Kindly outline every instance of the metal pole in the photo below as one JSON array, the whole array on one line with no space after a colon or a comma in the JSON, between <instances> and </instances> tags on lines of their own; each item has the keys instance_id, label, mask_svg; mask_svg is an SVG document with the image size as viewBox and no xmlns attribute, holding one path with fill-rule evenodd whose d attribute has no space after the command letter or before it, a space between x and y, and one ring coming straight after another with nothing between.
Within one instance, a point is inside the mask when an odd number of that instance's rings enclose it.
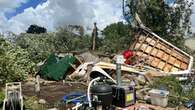
<instances>
[{"instance_id":1,"label":"metal pole","mask_svg":"<svg viewBox=\"0 0 195 110\"><path fill-rule=\"evenodd\" d=\"M121 64L117 63L116 66L116 75L117 77L116 78L118 87L119 86L121 86Z\"/></svg>"},{"instance_id":2,"label":"metal pole","mask_svg":"<svg viewBox=\"0 0 195 110\"><path fill-rule=\"evenodd\" d=\"M117 86L121 86L121 64L123 64L125 60L123 56L121 55L117 55L116 64L116 74Z\"/></svg>"}]
</instances>

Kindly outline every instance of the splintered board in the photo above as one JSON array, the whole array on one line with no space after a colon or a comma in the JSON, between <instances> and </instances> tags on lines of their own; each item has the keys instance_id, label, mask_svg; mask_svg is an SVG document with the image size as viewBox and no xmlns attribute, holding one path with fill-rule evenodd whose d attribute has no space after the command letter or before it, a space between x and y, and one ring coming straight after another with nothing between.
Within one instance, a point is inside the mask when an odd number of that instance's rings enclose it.
<instances>
[{"instance_id":1,"label":"splintered board","mask_svg":"<svg viewBox=\"0 0 195 110\"><path fill-rule=\"evenodd\" d=\"M174 72L178 71L187 70L190 61L190 57L180 51L173 46L159 38L151 32L141 28L135 37L135 41L130 47L131 50L135 50L135 55L139 57L140 58L146 58L147 60L146 64L149 66L150 66L165 72Z\"/></svg>"}]
</instances>

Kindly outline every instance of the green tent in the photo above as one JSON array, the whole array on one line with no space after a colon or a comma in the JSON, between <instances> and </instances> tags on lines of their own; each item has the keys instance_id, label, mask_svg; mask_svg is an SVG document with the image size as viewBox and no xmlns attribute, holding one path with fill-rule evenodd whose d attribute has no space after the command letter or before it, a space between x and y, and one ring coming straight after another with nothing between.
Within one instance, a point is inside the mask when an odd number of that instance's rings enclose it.
<instances>
[{"instance_id":1,"label":"green tent","mask_svg":"<svg viewBox=\"0 0 195 110\"><path fill-rule=\"evenodd\" d=\"M71 65L69 64L73 64L76 60L77 59L73 56L69 55L67 55L63 58L61 58L61 59L56 56L54 55L56 54L51 54L48 58L45 63L41 68L40 70L40 74L44 79L55 80L62 80L66 75L67 70L69 69Z\"/></svg>"}]
</instances>

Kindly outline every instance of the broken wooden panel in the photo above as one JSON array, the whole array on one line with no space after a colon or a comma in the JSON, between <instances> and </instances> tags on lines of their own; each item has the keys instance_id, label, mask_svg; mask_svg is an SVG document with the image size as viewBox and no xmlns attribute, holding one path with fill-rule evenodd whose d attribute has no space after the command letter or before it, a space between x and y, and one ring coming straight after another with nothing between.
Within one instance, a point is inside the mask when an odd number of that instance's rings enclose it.
<instances>
[{"instance_id":1,"label":"broken wooden panel","mask_svg":"<svg viewBox=\"0 0 195 110\"><path fill-rule=\"evenodd\" d=\"M156 55L158 58L162 58L162 57L165 53L162 51L160 49Z\"/></svg>"},{"instance_id":2,"label":"broken wooden panel","mask_svg":"<svg viewBox=\"0 0 195 110\"><path fill-rule=\"evenodd\" d=\"M158 68L162 70L164 67L166 63L164 61L160 61L159 66L158 64Z\"/></svg>"},{"instance_id":3,"label":"broken wooden panel","mask_svg":"<svg viewBox=\"0 0 195 110\"><path fill-rule=\"evenodd\" d=\"M165 72L170 72L170 70L172 66L168 64L166 64L162 70Z\"/></svg>"},{"instance_id":4,"label":"broken wooden panel","mask_svg":"<svg viewBox=\"0 0 195 110\"><path fill-rule=\"evenodd\" d=\"M151 53L151 55L156 56L156 55L158 51L158 49L154 48ZM148 52L148 54L149 54L149 53Z\"/></svg>"},{"instance_id":5,"label":"broken wooden panel","mask_svg":"<svg viewBox=\"0 0 195 110\"><path fill-rule=\"evenodd\" d=\"M165 72L174 72L183 70L187 70L190 62L190 57L185 54L175 47L169 43L160 38L155 34L150 31L149 30L140 28L139 32L136 36L136 39L134 43L133 42L134 46L131 46L130 50L136 50L135 53L136 56L147 58L149 60L145 63L150 66Z\"/></svg>"},{"instance_id":6,"label":"broken wooden panel","mask_svg":"<svg viewBox=\"0 0 195 110\"><path fill-rule=\"evenodd\" d=\"M160 59L156 58L155 57L151 64L151 66L156 67L158 67L159 62L160 64Z\"/></svg>"}]
</instances>

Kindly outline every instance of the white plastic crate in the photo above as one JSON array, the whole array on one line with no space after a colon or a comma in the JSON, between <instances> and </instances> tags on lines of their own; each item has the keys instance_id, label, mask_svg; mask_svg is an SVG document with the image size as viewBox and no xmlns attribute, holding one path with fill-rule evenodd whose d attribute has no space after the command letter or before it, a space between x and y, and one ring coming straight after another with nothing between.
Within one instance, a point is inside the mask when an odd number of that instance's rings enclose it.
<instances>
[{"instance_id":1,"label":"white plastic crate","mask_svg":"<svg viewBox=\"0 0 195 110\"><path fill-rule=\"evenodd\" d=\"M154 89L153 89L149 91L149 94L151 99L151 103L154 105L161 106L162 107L166 107L168 104L168 99L169 91L160 90Z\"/></svg>"}]
</instances>

